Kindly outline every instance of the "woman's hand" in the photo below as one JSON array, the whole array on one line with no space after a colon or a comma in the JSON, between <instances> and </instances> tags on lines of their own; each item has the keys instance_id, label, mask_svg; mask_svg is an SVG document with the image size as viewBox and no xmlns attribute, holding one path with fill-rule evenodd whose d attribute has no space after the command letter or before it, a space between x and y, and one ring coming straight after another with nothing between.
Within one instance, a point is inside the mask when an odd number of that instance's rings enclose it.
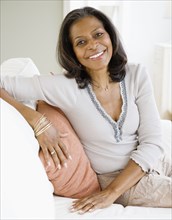
<instances>
[{"instance_id":1,"label":"woman's hand","mask_svg":"<svg viewBox=\"0 0 172 220\"><path fill-rule=\"evenodd\" d=\"M97 209L99 209L107 207L114 203L114 201L118 198L115 198L114 194L110 189L106 189L98 193L94 194L90 196L88 196L82 199L76 200L74 201L72 206L70 210L72 211L70 212L79 212L79 214L84 214L86 212L91 212Z\"/></svg>"},{"instance_id":2,"label":"woman's hand","mask_svg":"<svg viewBox=\"0 0 172 220\"><path fill-rule=\"evenodd\" d=\"M45 160L48 166L50 165L50 161L49 159L50 155L51 155L55 164L58 169L61 169L61 166L63 166L67 167L67 161L68 159L72 159L68 151L68 150L61 140L61 138L67 136L67 134L60 134L57 130L52 124L50 127L38 136L37 135L37 139L42 150L44 155Z\"/></svg>"},{"instance_id":3,"label":"woman's hand","mask_svg":"<svg viewBox=\"0 0 172 220\"><path fill-rule=\"evenodd\" d=\"M37 124L37 126L36 133L37 133L36 137L43 152L47 165L50 165L49 157L51 155L56 166L60 169L61 165L66 166L67 166L67 160L72 158L71 157L68 151L68 150L61 140L61 137L64 137L64 134L60 134L54 126L49 121L43 120L43 122L39 121L43 115L40 113L27 106L26 106L19 102L15 99L5 90L1 88L0 89L0 97L4 99L7 102L18 110L23 116L33 129L35 133L35 124Z\"/></svg>"},{"instance_id":4,"label":"woman's hand","mask_svg":"<svg viewBox=\"0 0 172 220\"><path fill-rule=\"evenodd\" d=\"M136 162L131 159L130 159L127 165L126 166L114 179L105 189L98 193L85 197L85 198L74 201L72 207L71 206L71 211L77 211L82 214L89 211L93 211L100 208L104 208L109 206L115 202L117 198L137 183L145 174L145 173L142 169Z\"/></svg>"}]
</instances>

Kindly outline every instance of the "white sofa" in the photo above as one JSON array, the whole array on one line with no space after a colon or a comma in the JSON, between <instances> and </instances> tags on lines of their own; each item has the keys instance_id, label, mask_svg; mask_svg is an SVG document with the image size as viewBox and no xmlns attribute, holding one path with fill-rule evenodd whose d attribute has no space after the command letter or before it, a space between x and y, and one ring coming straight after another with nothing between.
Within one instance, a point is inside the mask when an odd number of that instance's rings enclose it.
<instances>
[{"instance_id":1,"label":"white sofa","mask_svg":"<svg viewBox=\"0 0 172 220\"><path fill-rule=\"evenodd\" d=\"M34 136L33 130L31 128L19 112L10 105L1 99L0 98L1 114L1 219L71 219L146 219L162 219L164 220L172 218L171 209L167 208L159 208L133 207L129 206L124 208L122 205L114 204L107 208L94 211L94 212L81 215L77 213L71 213L69 210L73 199L53 195L53 189L51 184L48 179L43 166L38 155L39 148L38 143ZM167 154L171 155L171 121L162 120L163 138L164 146Z\"/></svg>"}]
</instances>

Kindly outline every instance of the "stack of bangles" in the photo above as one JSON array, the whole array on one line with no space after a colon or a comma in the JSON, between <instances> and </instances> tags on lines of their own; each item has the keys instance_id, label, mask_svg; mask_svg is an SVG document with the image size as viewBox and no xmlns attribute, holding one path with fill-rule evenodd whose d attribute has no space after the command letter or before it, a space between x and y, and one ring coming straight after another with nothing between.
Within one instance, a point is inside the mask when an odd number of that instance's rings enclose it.
<instances>
[{"instance_id":1,"label":"stack of bangles","mask_svg":"<svg viewBox=\"0 0 172 220\"><path fill-rule=\"evenodd\" d=\"M44 113L41 117L36 123L34 127L34 132L36 137L37 137L44 132L50 127L52 126L52 124L44 115Z\"/></svg>"}]
</instances>

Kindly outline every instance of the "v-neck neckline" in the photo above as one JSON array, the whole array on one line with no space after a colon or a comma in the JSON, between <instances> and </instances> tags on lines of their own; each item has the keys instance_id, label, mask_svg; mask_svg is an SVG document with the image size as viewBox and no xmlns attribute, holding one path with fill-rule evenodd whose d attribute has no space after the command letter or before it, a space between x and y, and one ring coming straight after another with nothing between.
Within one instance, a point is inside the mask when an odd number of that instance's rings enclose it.
<instances>
[{"instance_id":1,"label":"v-neck neckline","mask_svg":"<svg viewBox=\"0 0 172 220\"><path fill-rule=\"evenodd\" d=\"M92 101L96 108L99 112L105 119L109 123L110 123L114 130L115 134L115 138L117 142L121 141L122 139L122 130L121 130L126 116L127 110L127 97L126 92L125 81L123 80L119 83L120 87L120 92L122 99L122 103L121 112L117 121L114 120L105 110L97 98L92 88L91 84L88 84L87 89L89 95Z\"/></svg>"}]
</instances>

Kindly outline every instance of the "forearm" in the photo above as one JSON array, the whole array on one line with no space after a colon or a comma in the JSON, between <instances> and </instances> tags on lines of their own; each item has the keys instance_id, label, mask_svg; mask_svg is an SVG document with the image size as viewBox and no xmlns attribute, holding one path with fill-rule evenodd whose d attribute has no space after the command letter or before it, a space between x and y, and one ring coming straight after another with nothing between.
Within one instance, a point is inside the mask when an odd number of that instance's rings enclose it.
<instances>
[{"instance_id":1,"label":"forearm","mask_svg":"<svg viewBox=\"0 0 172 220\"><path fill-rule=\"evenodd\" d=\"M36 124L36 120L37 122L41 116L42 115L38 112L26 106L19 102L15 99L5 90L1 88L0 89L0 97L11 105L19 111L30 125L33 129L35 122Z\"/></svg>"},{"instance_id":2,"label":"forearm","mask_svg":"<svg viewBox=\"0 0 172 220\"><path fill-rule=\"evenodd\" d=\"M144 170L143 172L141 168L141 167L132 160L130 160L126 167L115 179L107 188L110 192L114 198L114 201L121 195L137 183L145 174Z\"/></svg>"}]
</instances>

